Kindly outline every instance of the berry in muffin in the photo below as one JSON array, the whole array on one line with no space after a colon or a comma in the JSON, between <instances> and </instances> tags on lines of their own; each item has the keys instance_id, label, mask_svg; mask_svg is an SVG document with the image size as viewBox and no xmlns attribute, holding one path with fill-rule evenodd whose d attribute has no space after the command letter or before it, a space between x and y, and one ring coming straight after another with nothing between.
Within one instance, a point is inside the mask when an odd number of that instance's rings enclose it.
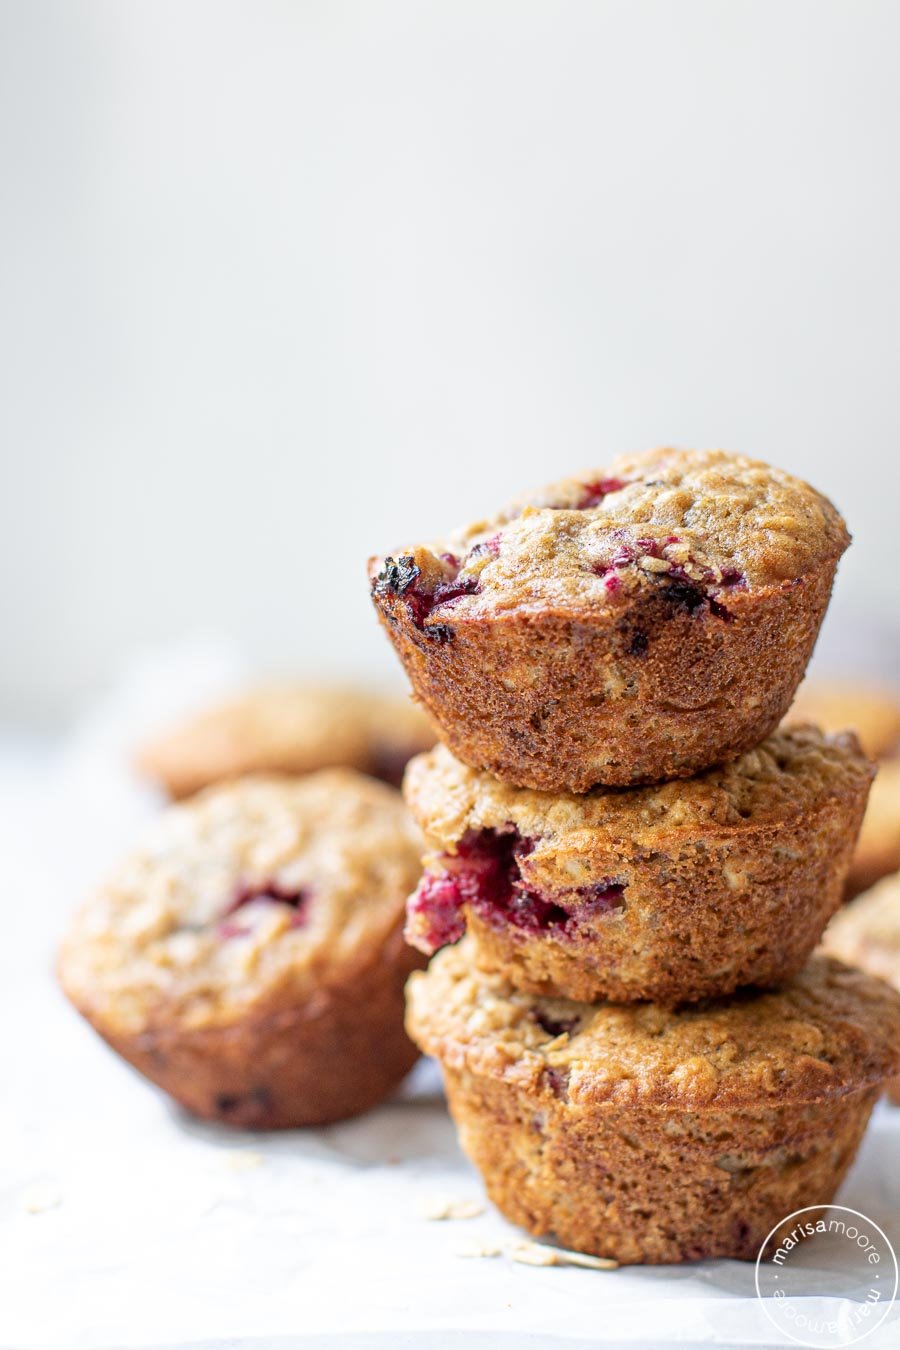
<instances>
[{"instance_id":1,"label":"berry in muffin","mask_svg":"<svg viewBox=\"0 0 900 1350\"><path fill-rule=\"evenodd\" d=\"M784 714L807 665L828 601L836 566L849 541L844 522L828 501L800 480L767 465L723 452L660 451L617 459L610 468L557 483L440 543L411 547L369 562L373 601L419 698L435 719L443 739L460 760L518 786L581 793L598 783L623 786L688 776L751 748L772 731Z\"/></svg>"},{"instance_id":2,"label":"berry in muffin","mask_svg":"<svg viewBox=\"0 0 900 1350\"><path fill-rule=\"evenodd\" d=\"M422 1050L439 1058L462 1146L482 1174L490 1198L506 1216L535 1235L551 1234L569 1248L629 1263L669 1263L716 1256L752 1260L772 1227L794 1209L829 1202L852 1161L883 1083L900 1068L900 995L880 981L819 956L777 992L702 1004L675 1011L652 1004L587 1004L517 992L503 976L480 974L465 951L468 941L443 952L409 984L407 1026Z\"/></svg>"},{"instance_id":3,"label":"berry in muffin","mask_svg":"<svg viewBox=\"0 0 900 1350\"><path fill-rule=\"evenodd\" d=\"M826 929L822 944L825 951L851 966L855 966L890 983L895 989L900 990L900 874L885 879L840 911ZM889 1096L900 1106L900 1076L889 1084Z\"/></svg>"},{"instance_id":4,"label":"berry in muffin","mask_svg":"<svg viewBox=\"0 0 900 1350\"><path fill-rule=\"evenodd\" d=\"M436 738L424 713L409 700L357 689L298 684L259 686L214 705L159 734L140 749L136 761L142 774L161 783L172 798L182 799L214 783L254 773L304 774L328 767L353 768L399 787L407 759L434 744Z\"/></svg>"},{"instance_id":5,"label":"berry in muffin","mask_svg":"<svg viewBox=\"0 0 900 1350\"><path fill-rule=\"evenodd\" d=\"M214 788L161 814L142 846L120 866L77 915L60 952L59 975L65 994L107 1042L136 1068L196 1115L247 1128L272 1128L329 1123L375 1106L400 1082L417 1056L403 1029L403 985L411 969L423 962L402 940L404 900L419 875L420 840L396 790L349 770L328 770L300 779L249 778Z\"/></svg>"},{"instance_id":6,"label":"berry in muffin","mask_svg":"<svg viewBox=\"0 0 900 1350\"><path fill-rule=\"evenodd\" d=\"M444 746L410 762L403 791L431 852L408 909L407 939L427 954L458 939L468 928L475 960L482 968L504 974L519 989L589 1001L649 999L673 1003L726 994L743 985L777 983L800 969L839 903L873 772L852 734L827 738L815 729L778 731L736 760L691 779L629 790L595 789L586 795L557 795L512 787L459 763Z\"/></svg>"}]
</instances>

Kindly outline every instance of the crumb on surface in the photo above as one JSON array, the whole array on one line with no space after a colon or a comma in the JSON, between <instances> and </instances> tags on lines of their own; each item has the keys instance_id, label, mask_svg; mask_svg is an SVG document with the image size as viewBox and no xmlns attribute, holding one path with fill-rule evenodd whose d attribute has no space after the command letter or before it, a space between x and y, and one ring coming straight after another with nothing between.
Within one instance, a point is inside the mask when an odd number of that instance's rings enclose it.
<instances>
[{"instance_id":1,"label":"crumb on surface","mask_svg":"<svg viewBox=\"0 0 900 1350\"><path fill-rule=\"evenodd\" d=\"M620 1263L615 1260L557 1248L534 1242L524 1241L514 1244L508 1251L513 1262L535 1266L578 1266L591 1269L606 1270L618 1269Z\"/></svg>"},{"instance_id":2,"label":"crumb on surface","mask_svg":"<svg viewBox=\"0 0 900 1350\"><path fill-rule=\"evenodd\" d=\"M434 1221L457 1220L464 1220L477 1217L484 1213L484 1206L480 1201L470 1198L458 1198L438 1197L426 1203L423 1209L423 1215L426 1219Z\"/></svg>"},{"instance_id":3,"label":"crumb on surface","mask_svg":"<svg viewBox=\"0 0 900 1350\"><path fill-rule=\"evenodd\" d=\"M37 1215L59 1207L62 1202L62 1194L58 1187L51 1183L37 1183L28 1187L22 1195L22 1206L26 1213Z\"/></svg>"}]
</instances>

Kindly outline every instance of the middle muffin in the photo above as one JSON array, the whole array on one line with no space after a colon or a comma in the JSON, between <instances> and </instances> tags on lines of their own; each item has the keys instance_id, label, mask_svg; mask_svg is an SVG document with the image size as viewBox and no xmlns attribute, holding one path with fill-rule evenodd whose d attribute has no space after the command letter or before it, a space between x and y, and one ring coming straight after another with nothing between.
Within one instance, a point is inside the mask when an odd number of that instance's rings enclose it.
<instances>
[{"instance_id":1,"label":"middle muffin","mask_svg":"<svg viewBox=\"0 0 900 1350\"><path fill-rule=\"evenodd\" d=\"M557 994L578 1000L682 1002L729 994L743 985L775 985L800 970L838 906L874 771L852 733L829 737L810 727L779 731L735 761L688 780L631 790L596 789L583 797L518 789L459 763L443 745L410 762L403 791L429 846L425 873L408 906L407 940L429 954L471 932L478 967L503 974L519 989L539 995Z\"/></svg>"}]
</instances>

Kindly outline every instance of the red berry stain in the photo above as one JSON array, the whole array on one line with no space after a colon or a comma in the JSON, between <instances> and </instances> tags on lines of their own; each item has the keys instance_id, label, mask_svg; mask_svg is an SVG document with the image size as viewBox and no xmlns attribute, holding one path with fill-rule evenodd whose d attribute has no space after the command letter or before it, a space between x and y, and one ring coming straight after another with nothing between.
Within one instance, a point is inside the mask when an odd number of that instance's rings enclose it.
<instances>
[{"instance_id":1,"label":"red berry stain","mask_svg":"<svg viewBox=\"0 0 900 1350\"><path fill-rule=\"evenodd\" d=\"M718 597L722 591L746 588L746 579L737 568L727 568L717 576L711 569L703 568L703 575L699 580L689 576L683 565L670 563L665 571L652 573L652 583L660 587L663 598L676 609L686 610L691 616L706 611L725 622L733 621L734 615ZM607 560L594 562L591 566L592 573L605 579L605 589L613 594L622 583L616 574L644 557L665 559L664 546L680 543L679 536L670 535L663 546L653 538L640 538L632 542L620 542ZM643 655L647 648L644 640L639 636L631 654Z\"/></svg>"},{"instance_id":2,"label":"red berry stain","mask_svg":"<svg viewBox=\"0 0 900 1350\"><path fill-rule=\"evenodd\" d=\"M510 925L530 935L549 934L577 938L581 926L624 909L624 886L611 879L588 887L574 888L553 899L530 887L523 877L520 864L533 848L533 841L521 838L515 830L469 831L460 842L455 855L443 855L443 871L426 873L409 903L409 919L415 919L415 941L430 953L461 938L465 929L464 907L469 906L482 920L500 929Z\"/></svg>"},{"instance_id":3,"label":"red berry stain","mask_svg":"<svg viewBox=\"0 0 900 1350\"><path fill-rule=\"evenodd\" d=\"M237 923L228 921L230 917L252 902L261 901L286 905L294 911L290 921L291 927L303 927L309 918L308 909L312 893L306 888L285 887L275 880L271 879L260 882L240 882L236 888L233 899L223 913L224 922L219 923L217 931L220 937L228 938L246 935L250 930Z\"/></svg>"},{"instance_id":4,"label":"red berry stain","mask_svg":"<svg viewBox=\"0 0 900 1350\"><path fill-rule=\"evenodd\" d=\"M373 582L372 593L379 596L392 595L403 598L416 628L438 642L445 642L453 636L452 629L444 624L426 626L426 621L435 610L463 596L477 593L479 589L478 578L473 576L458 577L461 564L454 554L445 553L440 556L445 564L455 575L446 578L430 589L421 584L421 572L411 555L404 555L395 560L391 557L385 558L383 567Z\"/></svg>"},{"instance_id":5,"label":"red berry stain","mask_svg":"<svg viewBox=\"0 0 900 1350\"><path fill-rule=\"evenodd\" d=\"M577 503L575 509L586 510L600 505L606 496L621 490L626 486L625 482L613 477L608 477L583 484L584 494Z\"/></svg>"},{"instance_id":6,"label":"red berry stain","mask_svg":"<svg viewBox=\"0 0 900 1350\"><path fill-rule=\"evenodd\" d=\"M570 1034L580 1026L580 1019L576 1016L565 1018L554 1017L543 1009L537 1009L533 1014L535 1022L550 1036L554 1038L564 1034Z\"/></svg>"}]
</instances>

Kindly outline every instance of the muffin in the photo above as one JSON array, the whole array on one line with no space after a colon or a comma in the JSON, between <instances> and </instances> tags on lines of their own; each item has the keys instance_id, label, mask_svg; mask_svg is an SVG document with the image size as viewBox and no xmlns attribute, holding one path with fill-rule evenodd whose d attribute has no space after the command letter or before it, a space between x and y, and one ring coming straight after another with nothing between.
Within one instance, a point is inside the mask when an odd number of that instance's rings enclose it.
<instances>
[{"instance_id":1,"label":"muffin","mask_svg":"<svg viewBox=\"0 0 900 1350\"><path fill-rule=\"evenodd\" d=\"M809 728L777 732L735 761L689 780L623 791L599 788L586 795L557 795L512 787L460 764L443 746L410 762L403 791L430 848L424 875L409 902L406 939L428 954L470 930L474 960L484 969L504 974L520 990L587 1001L648 999L673 1003L726 994L745 984L774 984L796 973L813 949L840 899L873 772L852 734L828 738Z\"/></svg>"},{"instance_id":2,"label":"muffin","mask_svg":"<svg viewBox=\"0 0 900 1350\"><path fill-rule=\"evenodd\" d=\"M900 874L886 879L837 914L826 930L823 940L823 950L844 961L886 981L900 991ZM891 1082L888 1089L891 1100L900 1106L900 1076Z\"/></svg>"},{"instance_id":3,"label":"muffin","mask_svg":"<svg viewBox=\"0 0 900 1350\"><path fill-rule=\"evenodd\" d=\"M810 678L801 685L785 720L788 725L815 724L830 732L851 729L856 732L865 753L874 759L883 759L900 752L900 695L886 687L862 681Z\"/></svg>"},{"instance_id":4,"label":"muffin","mask_svg":"<svg viewBox=\"0 0 900 1350\"><path fill-rule=\"evenodd\" d=\"M479 973L465 949L469 939L445 951L409 983L407 1026L421 1048L439 1059L462 1146L482 1174L489 1197L507 1217L537 1236L551 1234L569 1248L629 1263L668 1263L711 1257L754 1258L772 1227L796 1208L830 1202L856 1152L882 1083L900 1069L900 996L883 982L820 956L778 991L671 1011L654 1004L586 1004L519 993L503 976Z\"/></svg>"},{"instance_id":5,"label":"muffin","mask_svg":"<svg viewBox=\"0 0 900 1350\"><path fill-rule=\"evenodd\" d=\"M407 699L348 688L285 683L251 689L201 711L149 740L136 754L139 772L161 784L172 798L182 799L212 784L255 773L302 774L329 767L353 768L399 786L407 759L434 744L435 736L424 713Z\"/></svg>"},{"instance_id":6,"label":"muffin","mask_svg":"<svg viewBox=\"0 0 900 1350\"><path fill-rule=\"evenodd\" d=\"M409 547L369 562L373 601L419 698L434 718L443 739L460 760L517 786L580 793L597 784L624 786L686 777L749 750L773 730L786 711L807 664L826 608L837 563L850 538L833 505L803 482L763 463L719 452L665 450L616 459L610 467L555 484L439 543Z\"/></svg>"},{"instance_id":7,"label":"muffin","mask_svg":"<svg viewBox=\"0 0 900 1350\"><path fill-rule=\"evenodd\" d=\"M258 1129L325 1124L376 1106L401 1080L418 1056L403 1029L403 985L420 958L402 940L404 900L419 874L420 841L396 790L349 770L328 770L300 779L250 778L214 788L162 814L138 851L124 861L77 915L60 952L59 977L66 995L111 1047L196 1116Z\"/></svg>"},{"instance_id":8,"label":"muffin","mask_svg":"<svg viewBox=\"0 0 900 1350\"><path fill-rule=\"evenodd\" d=\"M872 886L881 879L900 870L900 757L881 762L874 782L856 850L851 865L846 888L846 898L849 899Z\"/></svg>"},{"instance_id":9,"label":"muffin","mask_svg":"<svg viewBox=\"0 0 900 1350\"><path fill-rule=\"evenodd\" d=\"M845 898L849 899L872 886L883 877L900 870L900 695L884 686L867 683L833 680L807 680L801 687L785 721L786 726L810 720L829 730L851 728L856 731L866 753L882 761L871 793L856 852L850 866Z\"/></svg>"}]
</instances>

